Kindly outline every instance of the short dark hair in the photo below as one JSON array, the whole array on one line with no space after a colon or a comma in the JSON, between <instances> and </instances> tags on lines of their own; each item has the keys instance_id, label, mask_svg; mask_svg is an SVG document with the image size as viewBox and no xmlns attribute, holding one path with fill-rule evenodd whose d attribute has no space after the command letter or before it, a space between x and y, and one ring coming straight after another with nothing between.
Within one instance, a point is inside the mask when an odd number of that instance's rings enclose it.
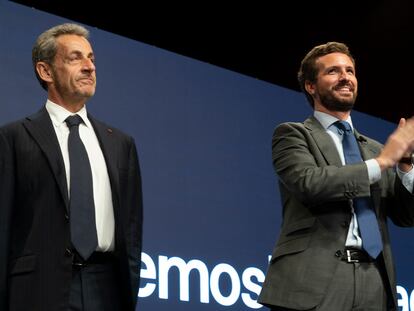
<instances>
[{"instance_id":1,"label":"short dark hair","mask_svg":"<svg viewBox=\"0 0 414 311\"><path fill-rule=\"evenodd\" d=\"M300 68L298 72L298 81L301 89L305 94L312 107L314 107L314 101L311 95L306 91L305 86L305 82L308 81L315 83L317 78L318 70L316 63L317 59L328 54L337 52L342 53L348 56L352 61L355 67L355 61L348 48L344 43L334 42L328 42L321 45L316 46L309 51L306 55L301 62Z\"/></svg>"},{"instance_id":2,"label":"short dark hair","mask_svg":"<svg viewBox=\"0 0 414 311\"><path fill-rule=\"evenodd\" d=\"M40 61L44 62L51 65L54 59L57 52L57 45L56 40L59 36L67 34L71 34L81 36L89 40L89 32L87 29L80 25L72 23L66 23L64 24L58 25L51 28L42 33L37 39L33 47L32 52L32 61L35 73L38 80L43 88L47 91L47 84L40 77L37 72L36 68L36 64Z\"/></svg>"}]
</instances>

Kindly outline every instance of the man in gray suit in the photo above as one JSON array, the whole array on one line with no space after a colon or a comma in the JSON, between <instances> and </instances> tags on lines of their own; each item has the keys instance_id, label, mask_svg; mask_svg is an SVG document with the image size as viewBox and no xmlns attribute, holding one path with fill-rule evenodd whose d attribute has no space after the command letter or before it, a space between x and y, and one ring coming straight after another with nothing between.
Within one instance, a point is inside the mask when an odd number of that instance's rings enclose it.
<instances>
[{"instance_id":1,"label":"man in gray suit","mask_svg":"<svg viewBox=\"0 0 414 311\"><path fill-rule=\"evenodd\" d=\"M413 189L414 170L409 156L414 148L414 119L401 119L397 129L391 134L384 146L356 131L353 126L350 114L357 96L357 79L355 73L355 62L346 45L334 41L312 48L302 61L298 76L299 82L314 110L314 114L302 123L285 122L275 129L272 145L274 166L279 179L283 208L283 220L279 239L274 249L259 301L273 310L316 310L321 311L380 310L396 310L396 288L394 268L387 225L387 217L399 226L414 226L414 197L411 193Z\"/></svg>"}]
</instances>

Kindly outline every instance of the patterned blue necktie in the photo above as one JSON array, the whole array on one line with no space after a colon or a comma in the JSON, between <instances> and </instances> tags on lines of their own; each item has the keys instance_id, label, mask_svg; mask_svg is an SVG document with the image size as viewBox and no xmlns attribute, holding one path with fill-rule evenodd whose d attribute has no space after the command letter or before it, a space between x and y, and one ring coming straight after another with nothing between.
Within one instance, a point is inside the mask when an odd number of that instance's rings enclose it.
<instances>
[{"instance_id":1,"label":"patterned blue necktie","mask_svg":"<svg viewBox=\"0 0 414 311\"><path fill-rule=\"evenodd\" d=\"M93 195L93 191L92 176L90 164L86 149L81 140L79 134L79 124L83 122L82 118L78 115L69 116L66 120L65 120L70 130L68 141L68 146L70 166L70 218L71 242L79 254L86 260L95 250L98 244L95 217L95 211Z\"/></svg>"},{"instance_id":2,"label":"patterned blue necktie","mask_svg":"<svg viewBox=\"0 0 414 311\"><path fill-rule=\"evenodd\" d=\"M365 197L363 198L357 198L353 199L353 203L358 222L360 232L362 240L362 248L375 260L382 250L382 242L377 220L369 197ZM344 155L346 164L351 164L361 162L363 161L360 152L358 144L351 127L349 123L345 121L338 121L333 124L337 127L339 133L343 138L342 142Z\"/></svg>"}]
</instances>

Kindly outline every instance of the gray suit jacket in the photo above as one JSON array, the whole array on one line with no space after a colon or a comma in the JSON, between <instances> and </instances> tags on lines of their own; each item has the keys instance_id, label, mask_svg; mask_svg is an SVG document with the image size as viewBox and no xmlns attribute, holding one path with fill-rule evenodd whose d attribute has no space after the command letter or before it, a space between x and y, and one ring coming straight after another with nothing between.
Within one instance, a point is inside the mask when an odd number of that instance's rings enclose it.
<instances>
[{"instance_id":1,"label":"gray suit jacket","mask_svg":"<svg viewBox=\"0 0 414 311\"><path fill-rule=\"evenodd\" d=\"M339 260L335 254L339 250L343 250L351 218L350 204L353 197L371 197L375 208L384 246L383 254L388 280L388 287L392 295L390 302L391 310L396 308L395 275L387 225L387 217L399 226L414 226L414 196L408 192L392 169L383 172L381 180L374 184L370 185L366 166L364 162L343 166L332 139L322 126L314 117L310 117L303 123L284 123L276 128L273 137L273 162L279 181L283 210L283 220L280 235L273 252L259 302L269 306L280 306L300 310L312 309L321 302L331 282ZM364 160L376 157L382 148L381 144L355 131Z\"/></svg>"}]
</instances>

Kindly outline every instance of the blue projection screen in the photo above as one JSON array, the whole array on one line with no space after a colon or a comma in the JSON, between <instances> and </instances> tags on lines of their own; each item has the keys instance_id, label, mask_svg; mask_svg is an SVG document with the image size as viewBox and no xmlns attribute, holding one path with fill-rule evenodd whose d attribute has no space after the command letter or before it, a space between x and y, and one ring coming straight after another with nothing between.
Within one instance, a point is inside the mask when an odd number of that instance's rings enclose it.
<instances>
[{"instance_id":1,"label":"blue projection screen","mask_svg":"<svg viewBox=\"0 0 414 311\"><path fill-rule=\"evenodd\" d=\"M272 249L278 235L281 219L281 208L277 183L271 160L271 139L274 127L283 121L302 121L311 111L302 94L194 60L94 28L88 27L91 31L91 39L97 59L98 94L88 103L88 110L96 117L132 135L136 141L141 164L144 196L144 246L138 309L142 311L245 310L260 309L261 305L256 303ZM32 70L31 49L36 38L43 30L68 20L4 0L0 0L0 84L1 124L26 116L38 110L46 102L46 93L40 88ZM397 267L399 304L403 311L414 310L414 273L411 268L414 258L413 245L414 230L393 227L390 223L393 247ZM360 131L383 142L396 125L356 112L352 118Z\"/></svg>"}]
</instances>

